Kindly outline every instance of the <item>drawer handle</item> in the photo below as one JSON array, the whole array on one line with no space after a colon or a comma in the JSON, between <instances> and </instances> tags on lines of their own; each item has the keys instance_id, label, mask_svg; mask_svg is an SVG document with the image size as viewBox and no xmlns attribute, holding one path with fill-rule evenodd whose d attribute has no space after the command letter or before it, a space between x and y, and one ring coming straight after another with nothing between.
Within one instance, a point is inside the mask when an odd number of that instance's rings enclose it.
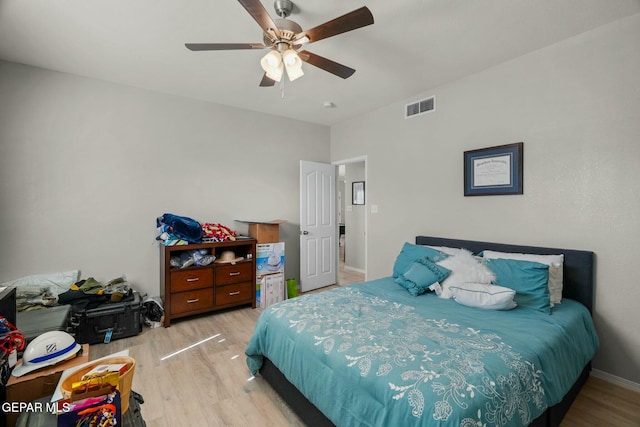
<instances>
[{"instance_id":1,"label":"drawer handle","mask_svg":"<svg viewBox=\"0 0 640 427\"><path fill-rule=\"evenodd\" d=\"M241 274L240 272L231 272L230 271L229 276L237 276Z\"/></svg>"},{"instance_id":2,"label":"drawer handle","mask_svg":"<svg viewBox=\"0 0 640 427\"><path fill-rule=\"evenodd\" d=\"M230 291L229 296L233 296L241 294L240 293L240 291L235 291L237 292L231 292Z\"/></svg>"},{"instance_id":3,"label":"drawer handle","mask_svg":"<svg viewBox=\"0 0 640 427\"><path fill-rule=\"evenodd\" d=\"M186 281L189 282L195 282L199 280L199 277L194 277L196 278L187 278Z\"/></svg>"},{"instance_id":4,"label":"drawer handle","mask_svg":"<svg viewBox=\"0 0 640 427\"><path fill-rule=\"evenodd\" d=\"M190 303L195 303L199 302L199 299L197 298L195 299L193 299L187 300L187 303L192 304Z\"/></svg>"}]
</instances>

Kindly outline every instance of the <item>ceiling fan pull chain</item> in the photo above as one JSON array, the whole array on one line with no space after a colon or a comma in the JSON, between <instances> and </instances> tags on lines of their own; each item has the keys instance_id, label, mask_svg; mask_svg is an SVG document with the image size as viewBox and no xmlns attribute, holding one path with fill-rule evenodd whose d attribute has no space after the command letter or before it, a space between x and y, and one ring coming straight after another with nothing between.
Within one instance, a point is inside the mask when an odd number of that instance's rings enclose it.
<instances>
[{"instance_id":1,"label":"ceiling fan pull chain","mask_svg":"<svg viewBox=\"0 0 640 427\"><path fill-rule=\"evenodd\" d=\"M284 101L285 95L285 78L282 78L281 83L281 99L283 99Z\"/></svg>"}]
</instances>

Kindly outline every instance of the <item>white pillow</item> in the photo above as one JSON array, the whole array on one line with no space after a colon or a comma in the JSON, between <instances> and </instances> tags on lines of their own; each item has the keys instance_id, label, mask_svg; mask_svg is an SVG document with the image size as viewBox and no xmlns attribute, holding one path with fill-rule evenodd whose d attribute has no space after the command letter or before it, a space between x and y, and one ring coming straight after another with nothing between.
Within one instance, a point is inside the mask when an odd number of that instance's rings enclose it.
<instances>
[{"instance_id":1,"label":"white pillow","mask_svg":"<svg viewBox=\"0 0 640 427\"><path fill-rule=\"evenodd\" d=\"M484 250L483 257L487 259L497 259L495 258L522 260L541 263L549 266L549 275L548 286L550 294L550 306L561 303L563 286L563 270L564 254L554 255L540 255L534 254L512 253Z\"/></svg>"},{"instance_id":2,"label":"white pillow","mask_svg":"<svg viewBox=\"0 0 640 427\"><path fill-rule=\"evenodd\" d=\"M500 286L488 284L476 283L466 283L461 285L451 286L450 289L456 302L462 305L486 309L501 310L509 310L514 308L518 305L514 300L515 290Z\"/></svg>"},{"instance_id":3,"label":"white pillow","mask_svg":"<svg viewBox=\"0 0 640 427\"><path fill-rule=\"evenodd\" d=\"M482 263L481 258L476 257L469 251L464 249L460 249L445 259L437 262L437 264L452 271L447 278L441 283L442 291L438 296L442 298L452 298L453 296L448 287L458 285L465 283L481 283L490 284L496 278L494 273L486 266Z\"/></svg>"}]
</instances>

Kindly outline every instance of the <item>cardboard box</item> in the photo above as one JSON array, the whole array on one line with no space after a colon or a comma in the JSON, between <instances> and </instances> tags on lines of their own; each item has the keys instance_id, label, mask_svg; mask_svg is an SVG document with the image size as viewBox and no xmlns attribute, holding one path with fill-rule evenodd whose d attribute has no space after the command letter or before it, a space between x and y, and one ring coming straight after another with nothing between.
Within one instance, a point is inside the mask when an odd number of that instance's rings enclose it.
<instances>
[{"instance_id":1,"label":"cardboard box","mask_svg":"<svg viewBox=\"0 0 640 427\"><path fill-rule=\"evenodd\" d=\"M26 374L20 377L10 376L6 386L6 402L29 402L53 394L57 386L63 371L70 368L89 362L89 345L85 343L82 347L82 354L70 360L51 366ZM17 420L19 413L10 412L6 414L7 427L13 427Z\"/></svg>"},{"instance_id":2,"label":"cardboard box","mask_svg":"<svg viewBox=\"0 0 640 427\"><path fill-rule=\"evenodd\" d=\"M282 242L275 243L257 244L256 249L256 273L257 277L267 274L284 273L285 255L285 243Z\"/></svg>"},{"instance_id":3,"label":"cardboard box","mask_svg":"<svg viewBox=\"0 0 640 427\"><path fill-rule=\"evenodd\" d=\"M270 306L286 299L284 273L276 273L274 274L264 275L259 279L260 289L260 308L266 308Z\"/></svg>"},{"instance_id":4,"label":"cardboard box","mask_svg":"<svg viewBox=\"0 0 640 427\"><path fill-rule=\"evenodd\" d=\"M279 241L279 228L280 224L286 223L286 220L259 221L241 220L236 221L241 222L248 223L249 226L248 235L256 239L258 243L273 243Z\"/></svg>"}]
</instances>

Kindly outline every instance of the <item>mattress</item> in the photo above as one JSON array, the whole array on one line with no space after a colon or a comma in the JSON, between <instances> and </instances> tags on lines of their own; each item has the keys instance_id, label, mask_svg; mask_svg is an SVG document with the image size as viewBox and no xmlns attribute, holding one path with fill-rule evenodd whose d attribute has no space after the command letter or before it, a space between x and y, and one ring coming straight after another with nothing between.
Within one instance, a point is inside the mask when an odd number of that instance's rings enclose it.
<instances>
[{"instance_id":1,"label":"mattress","mask_svg":"<svg viewBox=\"0 0 640 427\"><path fill-rule=\"evenodd\" d=\"M383 425L426 425L455 426L479 424L519 426L526 425L562 399L596 352L598 341L589 312L581 303L566 299L548 314L520 306L507 312L466 307L430 294L412 297L390 277L291 299L270 307L262 313L246 350L247 363L252 373L257 375L265 356L319 409L337 426Z\"/></svg>"}]
</instances>

